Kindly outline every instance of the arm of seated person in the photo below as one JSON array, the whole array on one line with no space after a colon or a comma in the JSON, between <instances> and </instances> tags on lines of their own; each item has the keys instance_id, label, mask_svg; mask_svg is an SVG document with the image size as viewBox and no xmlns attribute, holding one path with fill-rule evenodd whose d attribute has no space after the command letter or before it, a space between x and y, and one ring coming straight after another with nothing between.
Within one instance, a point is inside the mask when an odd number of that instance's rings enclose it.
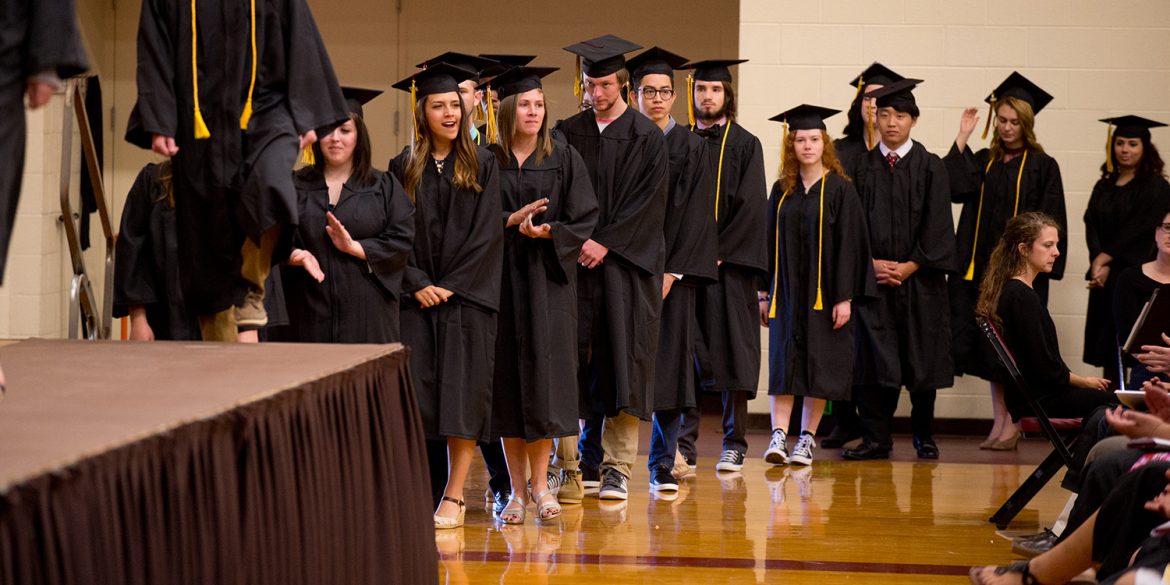
<instances>
[{"instance_id":1,"label":"arm of seated person","mask_svg":"<svg viewBox=\"0 0 1170 585\"><path fill-rule=\"evenodd\" d=\"M1069 374L1069 384L1074 387L1101 391L1105 391L1109 390L1110 382L1106 378L1092 377L1084 377L1071 372Z\"/></svg>"},{"instance_id":2,"label":"arm of seated person","mask_svg":"<svg viewBox=\"0 0 1170 585\"><path fill-rule=\"evenodd\" d=\"M1170 440L1170 424L1155 415L1141 412L1119 406L1106 411L1105 416L1107 423L1120 433L1132 439L1137 438L1160 438Z\"/></svg>"}]
</instances>

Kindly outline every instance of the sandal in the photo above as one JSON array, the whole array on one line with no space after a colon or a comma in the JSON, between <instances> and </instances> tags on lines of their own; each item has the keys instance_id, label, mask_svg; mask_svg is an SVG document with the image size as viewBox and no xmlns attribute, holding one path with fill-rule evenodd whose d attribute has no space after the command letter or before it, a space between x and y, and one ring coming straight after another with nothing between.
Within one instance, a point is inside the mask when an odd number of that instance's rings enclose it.
<instances>
[{"instance_id":1,"label":"sandal","mask_svg":"<svg viewBox=\"0 0 1170 585\"><path fill-rule=\"evenodd\" d=\"M538 505L538 518L542 521L547 521L555 519L560 516L562 509L557 499L555 490L546 490L532 496L534 500ZM553 499L551 503L542 502L544 497L552 497Z\"/></svg>"},{"instance_id":2,"label":"sandal","mask_svg":"<svg viewBox=\"0 0 1170 585\"><path fill-rule=\"evenodd\" d=\"M1001 576L1010 573L1017 573L1021 576L1021 585L1044 585L1030 573L1029 565L1029 561L1019 561L1003 566L998 566L994 568L994 575ZM972 567L969 572L969 578L971 583L977 585L985 584L980 575L985 567Z\"/></svg>"},{"instance_id":3,"label":"sandal","mask_svg":"<svg viewBox=\"0 0 1170 585\"><path fill-rule=\"evenodd\" d=\"M451 529L460 527L464 525L466 507L464 501L443 495L442 501L447 501L456 504L459 510L455 517L440 516L437 512L433 515L434 527L437 529Z\"/></svg>"},{"instance_id":4,"label":"sandal","mask_svg":"<svg viewBox=\"0 0 1170 585\"><path fill-rule=\"evenodd\" d=\"M498 518L506 524L524 524L526 513L526 503L519 494L513 493L509 498L506 506L499 513Z\"/></svg>"}]
</instances>

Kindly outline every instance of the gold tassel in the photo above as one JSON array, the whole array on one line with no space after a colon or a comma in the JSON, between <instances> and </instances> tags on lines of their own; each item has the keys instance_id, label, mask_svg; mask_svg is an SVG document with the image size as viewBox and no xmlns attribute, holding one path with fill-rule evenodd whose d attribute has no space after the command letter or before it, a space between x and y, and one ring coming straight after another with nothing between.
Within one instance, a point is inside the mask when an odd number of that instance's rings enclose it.
<instances>
[{"instance_id":1,"label":"gold tassel","mask_svg":"<svg viewBox=\"0 0 1170 585\"><path fill-rule=\"evenodd\" d=\"M696 122L694 108L694 76L691 72L687 77L687 104L688 122L692 131L696 128Z\"/></svg>"},{"instance_id":2,"label":"gold tassel","mask_svg":"<svg viewBox=\"0 0 1170 585\"><path fill-rule=\"evenodd\" d=\"M199 103L198 74L197 45L198 31L197 32L196 0L191 0L192 58L193 95L194 105L194 135L197 140L210 138L211 134L203 118Z\"/></svg>"},{"instance_id":3,"label":"gold tassel","mask_svg":"<svg viewBox=\"0 0 1170 585\"><path fill-rule=\"evenodd\" d=\"M1022 179L1028 156L1028 151L1025 149L1021 162L1017 177L1016 186L1015 201L1013 211L1013 218L1018 214Z\"/></svg>"},{"instance_id":4,"label":"gold tassel","mask_svg":"<svg viewBox=\"0 0 1170 585\"><path fill-rule=\"evenodd\" d=\"M241 130L246 130L253 113L253 96L257 73L257 55L256 32L256 19L255 0L251 0L251 59L252 65L249 89L247 99L240 120L240 126Z\"/></svg>"},{"instance_id":5,"label":"gold tassel","mask_svg":"<svg viewBox=\"0 0 1170 585\"><path fill-rule=\"evenodd\" d=\"M780 145L780 171L783 172L784 168L787 138L788 134L788 122L785 120L782 124L782 139Z\"/></svg>"},{"instance_id":6,"label":"gold tassel","mask_svg":"<svg viewBox=\"0 0 1170 585\"><path fill-rule=\"evenodd\" d=\"M988 118L987 119L984 130L982 134L982 139L986 140L987 139L993 116L994 118L997 99L995 97L992 93L991 100L989 106Z\"/></svg>"},{"instance_id":7,"label":"gold tassel","mask_svg":"<svg viewBox=\"0 0 1170 585\"><path fill-rule=\"evenodd\" d=\"M822 176L820 192L820 197L818 217L818 251L817 284L815 301L813 307L814 311L823 311L822 292L822 267L823 245L823 221L824 193L827 174L826 170Z\"/></svg>"},{"instance_id":8,"label":"gold tassel","mask_svg":"<svg viewBox=\"0 0 1170 585\"><path fill-rule=\"evenodd\" d=\"M874 145L874 120L871 112L869 112L869 108L866 108L867 115L866 120L866 141L867 151L873 149Z\"/></svg>"},{"instance_id":9,"label":"gold tassel","mask_svg":"<svg viewBox=\"0 0 1170 585\"><path fill-rule=\"evenodd\" d=\"M578 100L578 109L582 109L584 102L584 90L582 76L582 58L577 55L576 62L576 73L573 87L574 95Z\"/></svg>"},{"instance_id":10,"label":"gold tassel","mask_svg":"<svg viewBox=\"0 0 1170 585\"><path fill-rule=\"evenodd\" d=\"M856 90L855 99L861 95L863 87L865 85L863 76L859 76Z\"/></svg>"},{"instance_id":11,"label":"gold tassel","mask_svg":"<svg viewBox=\"0 0 1170 585\"><path fill-rule=\"evenodd\" d=\"M774 256L774 263L772 291L772 296L768 315L770 320L776 318L778 303L777 299L780 295L779 286L779 266L780 244L779 233L780 235L780 210L786 198L791 191L791 188L784 191L776 209L776 226Z\"/></svg>"},{"instance_id":12,"label":"gold tassel","mask_svg":"<svg viewBox=\"0 0 1170 585\"><path fill-rule=\"evenodd\" d=\"M487 102L486 139L488 144L496 144L498 141L498 124L493 101L491 98L491 87L489 83L486 90Z\"/></svg>"},{"instance_id":13,"label":"gold tassel","mask_svg":"<svg viewBox=\"0 0 1170 585\"><path fill-rule=\"evenodd\" d=\"M966 272L962 278L967 281L974 281L974 276L975 260L978 241L979 230L981 222L981 216L984 193L985 179L994 161L989 159L984 172L984 178L981 182L979 201L977 209L977 215L974 233L974 238L972 246L971 258Z\"/></svg>"},{"instance_id":14,"label":"gold tassel","mask_svg":"<svg viewBox=\"0 0 1170 585\"><path fill-rule=\"evenodd\" d=\"M301 162L305 165L310 166L315 165L315 156L311 145L302 150Z\"/></svg>"},{"instance_id":15,"label":"gold tassel","mask_svg":"<svg viewBox=\"0 0 1170 585\"><path fill-rule=\"evenodd\" d=\"M626 101L628 105L637 109L637 104L635 104L634 97L632 93L632 88L628 80L625 85L626 97Z\"/></svg>"},{"instance_id":16,"label":"gold tassel","mask_svg":"<svg viewBox=\"0 0 1170 585\"><path fill-rule=\"evenodd\" d=\"M417 118L417 87L415 82L412 78L410 90L412 117L412 124L414 131L414 142L416 143L422 140Z\"/></svg>"},{"instance_id":17,"label":"gold tassel","mask_svg":"<svg viewBox=\"0 0 1170 585\"><path fill-rule=\"evenodd\" d=\"M727 140L734 123L728 122L724 128L724 135L721 144L720 154L718 162L718 166L715 203L715 218L717 223L719 218L719 208L721 189L721 181L724 157Z\"/></svg>"},{"instance_id":18,"label":"gold tassel","mask_svg":"<svg viewBox=\"0 0 1170 585\"><path fill-rule=\"evenodd\" d=\"M1114 172L1113 155L1113 130L1112 123L1109 123L1107 132L1106 153L1106 167L1107 173L1111 174Z\"/></svg>"}]
</instances>

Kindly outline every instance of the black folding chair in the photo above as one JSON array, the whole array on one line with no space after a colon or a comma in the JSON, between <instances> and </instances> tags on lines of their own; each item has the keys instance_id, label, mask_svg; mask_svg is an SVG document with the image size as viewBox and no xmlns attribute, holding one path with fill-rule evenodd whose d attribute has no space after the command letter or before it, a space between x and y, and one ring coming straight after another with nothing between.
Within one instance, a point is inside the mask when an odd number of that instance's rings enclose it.
<instances>
[{"instance_id":1,"label":"black folding chair","mask_svg":"<svg viewBox=\"0 0 1170 585\"><path fill-rule=\"evenodd\" d=\"M1053 450L1044 460L1001 506L989 520L1002 530L1006 528L1015 517L1061 468L1073 465L1071 451L1077 437L1066 443L1060 431L1070 432L1079 430L1083 424L1081 418L1065 419L1050 419L1038 402L1023 377L1013 356L993 324L981 316L976 316L977 322L994 349L999 359L1035 416L1021 418L1019 422L1023 433L1042 433L1053 446Z\"/></svg>"}]
</instances>

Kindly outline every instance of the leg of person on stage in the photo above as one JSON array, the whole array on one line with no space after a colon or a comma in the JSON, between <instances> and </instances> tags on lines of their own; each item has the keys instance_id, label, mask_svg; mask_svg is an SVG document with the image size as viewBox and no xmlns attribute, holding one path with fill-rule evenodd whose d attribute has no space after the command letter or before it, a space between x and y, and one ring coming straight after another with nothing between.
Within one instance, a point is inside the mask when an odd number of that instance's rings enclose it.
<instances>
[{"instance_id":1,"label":"leg of person on stage","mask_svg":"<svg viewBox=\"0 0 1170 585\"><path fill-rule=\"evenodd\" d=\"M855 447L842 452L842 458L854 460L888 459L892 444L891 427L893 415L899 398L900 389L877 386L858 386L853 390L862 426L863 441Z\"/></svg>"},{"instance_id":2,"label":"leg of person on stage","mask_svg":"<svg viewBox=\"0 0 1170 585\"><path fill-rule=\"evenodd\" d=\"M912 407L911 418L911 423L914 446L920 459L937 459L939 455L939 449L933 438L933 428L937 390L921 390L909 392Z\"/></svg>"}]
</instances>

